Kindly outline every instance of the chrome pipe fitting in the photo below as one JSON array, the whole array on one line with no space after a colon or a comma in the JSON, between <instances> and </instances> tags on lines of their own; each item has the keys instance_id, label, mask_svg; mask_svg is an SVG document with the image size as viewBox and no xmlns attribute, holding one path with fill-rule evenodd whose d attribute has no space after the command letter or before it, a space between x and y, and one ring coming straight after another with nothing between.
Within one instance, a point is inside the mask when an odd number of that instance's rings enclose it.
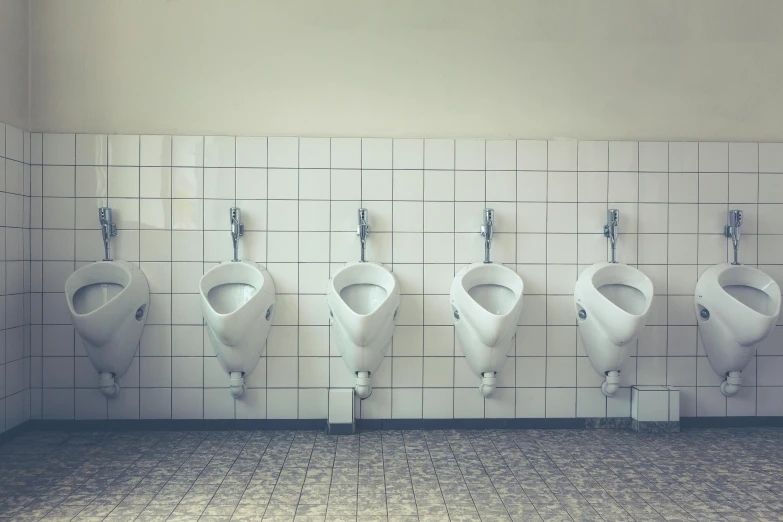
<instances>
[{"instance_id":1,"label":"chrome pipe fitting","mask_svg":"<svg viewBox=\"0 0 783 522\"><path fill-rule=\"evenodd\" d=\"M743 210L734 209L729 211L728 216L728 224L725 228L725 236L731 238L733 247L734 259L732 264L739 265L738 258L738 251L741 234L741 227L743 223Z\"/></svg>"},{"instance_id":2,"label":"chrome pipe fitting","mask_svg":"<svg viewBox=\"0 0 783 522\"><path fill-rule=\"evenodd\" d=\"M241 210L237 207L230 207L230 229L233 246L233 262L239 261L238 256L238 238L244 234L244 226L241 222Z\"/></svg>"},{"instance_id":3,"label":"chrome pipe fitting","mask_svg":"<svg viewBox=\"0 0 783 522\"><path fill-rule=\"evenodd\" d=\"M357 234L360 238L361 245L360 260L362 262L366 262L365 255L367 238L370 232L370 228L368 220L368 212L366 208L358 208L358 221Z\"/></svg>"},{"instance_id":4,"label":"chrome pipe fitting","mask_svg":"<svg viewBox=\"0 0 783 522\"><path fill-rule=\"evenodd\" d=\"M604 236L609 239L611 246L611 263L616 263L616 247L619 224L619 209L609 209L607 212L607 223L604 227Z\"/></svg>"},{"instance_id":5,"label":"chrome pipe fitting","mask_svg":"<svg viewBox=\"0 0 783 522\"><path fill-rule=\"evenodd\" d=\"M480 230L481 236L485 238L485 256L484 263L491 263L490 255L494 223L494 209L490 208L484 208L484 220Z\"/></svg>"},{"instance_id":6,"label":"chrome pipe fitting","mask_svg":"<svg viewBox=\"0 0 783 522\"><path fill-rule=\"evenodd\" d=\"M101 227L102 237L104 245L105 255L103 261L111 261L110 254L110 245L111 237L117 236L117 229L112 216L112 209L108 207L102 207L98 209L99 220Z\"/></svg>"}]
</instances>

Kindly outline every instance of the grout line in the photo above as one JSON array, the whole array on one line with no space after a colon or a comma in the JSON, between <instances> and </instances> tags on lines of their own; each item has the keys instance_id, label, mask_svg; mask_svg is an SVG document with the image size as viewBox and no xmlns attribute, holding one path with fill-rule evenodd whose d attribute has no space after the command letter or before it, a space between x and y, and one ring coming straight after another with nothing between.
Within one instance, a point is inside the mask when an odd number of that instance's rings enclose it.
<instances>
[{"instance_id":1,"label":"grout line","mask_svg":"<svg viewBox=\"0 0 783 522\"><path fill-rule=\"evenodd\" d=\"M265 227L267 229L264 236L265 240L264 267L268 267L269 261L269 188L269 137L264 139L266 151L265 155L266 173L266 201L265 208L266 212ZM264 354L265 370L265 418L269 418L269 344L267 336L267 346ZM272 330L270 325L270 334Z\"/></svg>"},{"instance_id":2,"label":"grout line","mask_svg":"<svg viewBox=\"0 0 783 522\"><path fill-rule=\"evenodd\" d=\"M174 418L174 360L173 356L174 346L173 326L169 325L168 329L169 343L168 355L169 361L170 379L169 383L170 387L169 392L169 418ZM174 145L174 140L173 136L169 136L169 153L170 159L169 161L172 165L169 176L169 195L173 196L174 192L174 169L173 165L174 161L173 153ZM174 217L173 198L169 202L169 209L171 218L169 237L169 256L170 263L173 258L173 242L171 241L174 229ZM170 279L171 279L172 295L170 299L170 313L173 313L173 263L169 265L172 267Z\"/></svg>"},{"instance_id":3,"label":"grout line","mask_svg":"<svg viewBox=\"0 0 783 522\"><path fill-rule=\"evenodd\" d=\"M297 418L301 418L300 390L300 377L301 360L300 355L301 351L300 344L301 340L300 333L300 325L301 295L298 284L299 272L299 263L296 264L297 282L297 326L296 330L297 336L297 358L296 377L297 389L296 393L297 413ZM297 193L297 204L296 202L297 213L296 217L297 227L296 237L297 259L301 256L300 246L301 242L301 225L299 213L300 207L299 196L301 192L300 175L300 153L301 149L300 144L300 138L296 138L297 150L297 169L296 173Z\"/></svg>"},{"instance_id":4,"label":"grout line","mask_svg":"<svg viewBox=\"0 0 783 522\"><path fill-rule=\"evenodd\" d=\"M545 211L546 213L544 243L545 247L544 258L546 262L544 268L544 279L543 284L546 292L548 292L548 238L549 218L548 220L549 204L549 140L546 143L546 170L547 174L546 181L546 192ZM549 295L545 293L544 302L544 336L545 340L544 363L544 405L543 417L547 418L547 396L546 392L548 381L549 357L549 333L547 313Z\"/></svg>"},{"instance_id":5,"label":"grout line","mask_svg":"<svg viewBox=\"0 0 783 522\"><path fill-rule=\"evenodd\" d=\"M756 157L757 164L756 171L757 187L755 211L756 213L756 267L759 267L759 229L759 218L760 184L761 180L760 169L760 146L756 143ZM759 384L758 380L759 360L757 355L755 358L755 371L756 371L754 387L754 415L758 415L759 395Z\"/></svg>"},{"instance_id":6,"label":"grout line","mask_svg":"<svg viewBox=\"0 0 783 522\"><path fill-rule=\"evenodd\" d=\"M451 394L452 404L452 418L456 418L456 388L457 376L456 374L458 357L456 348L457 342L457 338L456 325L454 325L453 332L454 357L452 365L452 370L453 374L452 379L452 390ZM456 140L451 140L453 149L452 154L452 163L454 170L452 176L454 180L452 190L453 196L456 200L456 172L457 160L456 156L457 142ZM457 271L456 256L456 234L455 232L453 246L452 271L455 276ZM426 245L426 235L424 235L425 241L425 247ZM486 193L483 198L486 199Z\"/></svg>"},{"instance_id":7,"label":"grout line","mask_svg":"<svg viewBox=\"0 0 783 522\"><path fill-rule=\"evenodd\" d=\"M331 324L326 329L327 339L326 338L327 375L327 423L329 418L330 408L329 391L332 385L331 366L331 341L330 336ZM332 140L328 137L329 151L329 169L327 173L328 177L329 211L328 221L330 230L332 229L331 210L331 203L332 189L331 185L332 163ZM332 236L331 231L328 235L328 241L327 264L326 266L328 279L331 279L331 262ZM352 401L354 400L352 396ZM355 412L353 416L355 417Z\"/></svg>"},{"instance_id":8,"label":"grout line","mask_svg":"<svg viewBox=\"0 0 783 522\"><path fill-rule=\"evenodd\" d=\"M698 273L699 254L700 210L700 198L701 176L699 166L700 158L699 143L696 144L697 160L697 169L696 177L697 181L696 204L696 265ZM697 343L696 374L695 382L696 392L696 415L698 416L699 391L698 366L699 368L698 345ZM670 299L667 294L667 332L669 322L668 317ZM667 280L667 292L668 290L668 278ZM724 406L724 414L725 412L725 404ZM668 275L668 268L667 270L667 277Z\"/></svg>"},{"instance_id":9,"label":"grout line","mask_svg":"<svg viewBox=\"0 0 783 522\"><path fill-rule=\"evenodd\" d=\"M73 374L74 392L74 403L73 407L74 413L73 418L76 418L77 409L76 384L76 354L75 352L77 339L76 338L75 328L74 331L74 356L72 359ZM74 176L74 196L76 195L76 179L75 166L73 170ZM75 163L76 151L76 135L74 135L74 161ZM76 252L76 247L75 232L74 234L73 242L74 252ZM74 216L75 218L76 202L74 197L73 205L74 211ZM108 401L106 404L106 414L108 417ZM72 267L75 271L75 262ZM108 186L108 179L107 181L107 188ZM108 150L107 152L107 158L108 156Z\"/></svg>"},{"instance_id":10,"label":"grout line","mask_svg":"<svg viewBox=\"0 0 783 522\"><path fill-rule=\"evenodd\" d=\"M576 248L577 272L578 270L579 253L578 234L578 222L579 180L580 176L579 165L579 144L582 142L576 141L577 154L576 181L577 216L576 231L577 229L576 244ZM575 389L573 411L575 417L578 410L578 389ZM579 335L576 329L574 331L574 356L577 356L577 347L578 339L575 337ZM574 370L574 387L576 388L578 383L576 378L577 368L575 359ZM576 317L573 318L574 324L577 324ZM608 141L607 143L607 152L608 150ZM608 163L607 165L607 172L608 170ZM608 179L608 172L607 174L607 181ZM547 325L548 323L548 317L547 320Z\"/></svg>"}]
</instances>

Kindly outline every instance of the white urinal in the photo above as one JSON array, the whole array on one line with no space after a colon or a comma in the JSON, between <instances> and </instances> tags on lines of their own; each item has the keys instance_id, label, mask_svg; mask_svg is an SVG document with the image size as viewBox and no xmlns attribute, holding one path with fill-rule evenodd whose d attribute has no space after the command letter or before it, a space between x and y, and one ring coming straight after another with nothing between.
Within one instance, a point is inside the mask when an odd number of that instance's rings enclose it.
<instances>
[{"instance_id":1,"label":"white urinal","mask_svg":"<svg viewBox=\"0 0 783 522\"><path fill-rule=\"evenodd\" d=\"M357 378L355 393L362 399L369 397L372 392L370 377L380 365L391 343L400 302L400 293L397 279L384 265L371 262L346 263L330 280L327 291L327 298L330 314L330 322L343 360L348 368Z\"/></svg>"},{"instance_id":2,"label":"white urinal","mask_svg":"<svg viewBox=\"0 0 783 522\"><path fill-rule=\"evenodd\" d=\"M482 396L490 397L495 389L497 373L501 370L512 347L522 309L523 291L523 281L516 272L502 265L487 263L475 263L465 267L458 272L451 285L450 296L456 334L471 370L482 379L479 389Z\"/></svg>"},{"instance_id":3,"label":"white urinal","mask_svg":"<svg viewBox=\"0 0 783 522\"><path fill-rule=\"evenodd\" d=\"M65 292L72 322L85 347L88 357L99 374L99 387L104 396L112 398L119 393L120 386L115 380L126 372L137 350L147 316L149 304L149 287L146 278L139 268L125 261L100 261L85 266L75 271L66 281Z\"/></svg>"},{"instance_id":4,"label":"white urinal","mask_svg":"<svg viewBox=\"0 0 783 522\"><path fill-rule=\"evenodd\" d=\"M721 392L726 396L733 396L738 392L741 384L741 373L755 353L755 345L767 337L777 323L781 304L781 291L779 286L770 276L755 268L744 265L723 263L707 269L697 282L694 301L698 323L704 347L711 365L717 374L725 378L721 385Z\"/></svg>"},{"instance_id":5,"label":"white urinal","mask_svg":"<svg viewBox=\"0 0 783 522\"><path fill-rule=\"evenodd\" d=\"M620 373L628 355L629 347L633 346L649 315L654 292L652 281L643 273L637 269L624 264L603 262L591 265L580 274L575 287L574 295L578 329L593 368L605 379L601 389L606 396L613 396L619 387Z\"/></svg>"},{"instance_id":6,"label":"white urinal","mask_svg":"<svg viewBox=\"0 0 783 522\"><path fill-rule=\"evenodd\" d=\"M269 273L255 262L247 261L226 261L214 267L201 277L199 287L202 312L207 324L208 335L220 363L229 376L229 391L234 398L243 397L246 387L244 380L256 367L265 348L275 310L276 294L274 283Z\"/></svg>"}]
</instances>

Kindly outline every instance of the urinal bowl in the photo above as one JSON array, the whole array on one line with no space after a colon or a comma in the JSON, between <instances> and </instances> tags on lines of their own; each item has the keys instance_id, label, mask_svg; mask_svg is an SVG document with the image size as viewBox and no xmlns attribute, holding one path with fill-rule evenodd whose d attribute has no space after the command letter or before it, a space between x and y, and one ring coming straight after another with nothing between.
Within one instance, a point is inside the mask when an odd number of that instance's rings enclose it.
<instances>
[{"instance_id":1,"label":"urinal bowl","mask_svg":"<svg viewBox=\"0 0 783 522\"><path fill-rule=\"evenodd\" d=\"M514 346L514 340L516 328L516 323L513 331L498 337L496 344L489 346L484 344L474 328L467 320L455 319L455 333L467 363L473 373L480 377L479 392L483 397L491 397L495 391L497 376L505 365L508 356Z\"/></svg>"},{"instance_id":2,"label":"urinal bowl","mask_svg":"<svg viewBox=\"0 0 783 522\"><path fill-rule=\"evenodd\" d=\"M516 273L503 265L476 263L465 267L458 272L452 283L450 297L455 326L455 333L469 366L474 373L482 379L479 390L483 397L490 397L494 392L497 375L504 366L508 355L513 347L519 318L521 314L524 284Z\"/></svg>"},{"instance_id":3,"label":"urinal bowl","mask_svg":"<svg viewBox=\"0 0 783 522\"><path fill-rule=\"evenodd\" d=\"M333 320L330 316L330 323L339 352L345 364L352 373L363 371L374 373L380 366L391 345L395 325L395 321L383 321L374 332L375 334L371 339L360 341L362 344L357 343L340 321Z\"/></svg>"},{"instance_id":4,"label":"urinal bowl","mask_svg":"<svg viewBox=\"0 0 783 522\"><path fill-rule=\"evenodd\" d=\"M635 347L635 342L638 338L639 329L633 334L624 338L619 342L615 342L609 338L598 320L585 320L579 321L578 330L590 362L594 369L601 375L605 375L610 371L621 371L630 354L630 347Z\"/></svg>"},{"instance_id":5,"label":"urinal bowl","mask_svg":"<svg viewBox=\"0 0 783 522\"><path fill-rule=\"evenodd\" d=\"M733 334L725 325L711 318L712 324L706 325L704 320L699 320L699 331L706 354L712 368L719 375L724 377L733 372L741 372L751 360L756 350L755 344L744 346L734 339Z\"/></svg>"},{"instance_id":6,"label":"urinal bowl","mask_svg":"<svg viewBox=\"0 0 783 522\"><path fill-rule=\"evenodd\" d=\"M591 364L598 374L605 379L601 389L606 396L613 396L619 387L621 372L649 315L653 296L653 285L649 278L637 269L618 263L597 263L585 269L577 280L574 293L575 308L578 330Z\"/></svg>"},{"instance_id":7,"label":"urinal bowl","mask_svg":"<svg viewBox=\"0 0 783 522\"><path fill-rule=\"evenodd\" d=\"M349 263L330 279L327 290L327 300L330 316L329 320L338 349L347 368L357 377L356 394L363 399L369 397L372 392L370 381L371 375L377 371L390 347L396 323L400 302L399 286L395 276L385 267L377 263L365 262L361 263Z\"/></svg>"},{"instance_id":8,"label":"urinal bowl","mask_svg":"<svg viewBox=\"0 0 783 522\"><path fill-rule=\"evenodd\" d=\"M509 354L514 346L514 339L516 331L516 325L511 329L498 336L497 341L491 346L484 344L474 328L468 321L461 318L455 320L455 333L460 346L469 366L474 373L480 376L488 372L497 373L504 365Z\"/></svg>"},{"instance_id":9,"label":"urinal bowl","mask_svg":"<svg viewBox=\"0 0 783 522\"><path fill-rule=\"evenodd\" d=\"M755 354L757 344L769 335L777 322L780 311L780 288L774 280L766 274L752 267L724 263L708 268L700 278L696 287L694 303L700 336L710 364L715 372L725 379L721 385L721 392L728 397L738 393L741 383L741 373Z\"/></svg>"},{"instance_id":10,"label":"urinal bowl","mask_svg":"<svg viewBox=\"0 0 783 522\"><path fill-rule=\"evenodd\" d=\"M271 328L272 314L268 320L262 316L253 322L244 330L244 334L233 344L227 344L218 332L222 330L223 326L216 325L216 329L207 324L207 331L210 342L221 365L227 373L236 372L242 372L246 377L254 370L265 350L267 337ZM274 300L270 300L268 309L274 305Z\"/></svg>"},{"instance_id":11,"label":"urinal bowl","mask_svg":"<svg viewBox=\"0 0 783 522\"><path fill-rule=\"evenodd\" d=\"M71 319L77 334L82 341L89 359L99 374L99 386L104 396L113 397L119 393L119 385L114 381L127 371L137 350L148 314L149 302L149 287L145 276L136 266L124 261L102 261L81 267L66 280L65 291Z\"/></svg>"},{"instance_id":12,"label":"urinal bowl","mask_svg":"<svg viewBox=\"0 0 783 522\"><path fill-rule=\"evenodd\" d=\"M256 263L249 261L234 262L228 261L213 268L202 277L200 284L201 307L207 326L208 337L220 364L229 375L229 390L235 398L240 398L245 392L245 378L251 374L257 365L266 347L266 342L274 316L276 300L275 286L270 274Z\"/></svg>"}]
</instances>

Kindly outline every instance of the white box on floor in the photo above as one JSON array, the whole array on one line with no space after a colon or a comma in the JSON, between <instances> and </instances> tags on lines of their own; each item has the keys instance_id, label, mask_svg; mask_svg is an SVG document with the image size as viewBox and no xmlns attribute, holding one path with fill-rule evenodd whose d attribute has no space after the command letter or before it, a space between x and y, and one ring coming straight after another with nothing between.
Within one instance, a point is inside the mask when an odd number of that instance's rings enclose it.
<instances>
[{"instance_id":1,"label":"white box on floor","mask_svg":"<svg viewBox=\"0 0 783 522\"><path fill-rule=\"evenodd\" d=\"M641 422L679 422L679 391L677 388L668 386L647 386L637 385L632 387L631 408L631 418Z\"/></svg>"},{"instance_id":2,"label":"white box on floor","mask_svg":"<svg viewBox=\"0 0 783 522\"><path fill-rule=\"evenodd\" d=\"M340 434L353 433L355 428L354 395L354 388L346 388L344 389L330 389L329 394L328 417L328 433Z\"/></svg>"}]
</instances>

